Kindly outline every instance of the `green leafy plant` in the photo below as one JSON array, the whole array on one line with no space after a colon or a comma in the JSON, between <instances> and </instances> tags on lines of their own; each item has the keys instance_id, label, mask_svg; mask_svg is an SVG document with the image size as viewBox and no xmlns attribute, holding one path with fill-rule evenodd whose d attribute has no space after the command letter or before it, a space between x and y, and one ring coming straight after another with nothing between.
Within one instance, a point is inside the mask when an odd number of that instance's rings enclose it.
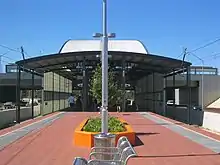
<instances>
[{"instance_id":1,"label":"green leafy plant","mask_svg":"<svg viewBox=\"0 0 220 165\"><path fill-rule=\"evenodd\" d=\"M113 133L116 132L122 132L126 131L126 129L124 123L121 122L118 118L114 117L109 117L108 120L108 131ZM101 132L101 118L97 117L93 118L90 118L87 122L85 126L83 127L83 131L90 132Z\"/></svg>"},{"instance_id":2,"label":"green leafy plant","mask_svg":"<svg viewBox=\"0 0 220 165\"><path fill-rule=\"evenodd\" d=\"M119 86L118 85L118 81L116 80L114 72L110 70L108 73L108 103L109 107L115 105L117 100L121 100L122 92ZM97 99L97 101L101 103L102 97L102 70L100 65L98 65L94 71L94 73L90 81L90 92L93 97Z\"/></svg>"}]
</instances>

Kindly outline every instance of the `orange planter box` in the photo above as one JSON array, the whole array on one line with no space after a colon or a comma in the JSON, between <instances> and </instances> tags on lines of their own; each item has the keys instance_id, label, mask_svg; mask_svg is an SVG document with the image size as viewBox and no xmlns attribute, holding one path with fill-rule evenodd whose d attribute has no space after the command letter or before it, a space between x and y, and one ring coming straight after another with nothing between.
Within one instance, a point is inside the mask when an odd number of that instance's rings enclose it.
<instances>
[{"instance_id":1,"label":"orange planter box","mask_svg":"<svg viewBox=\"0 0 220 165\"><path fill-rule=\"evenodd\" d=\"M87 123L88 119L86 119L81 122L79 126L75 129L74 134L73 143L75 146L79 146L86 147L90 148L94 146L94 139L93 141L94 135L98 134L98 131L97 133L93 132L88 132L82 131L85 124ZM125 124L126 131L124 132L122 132L112 133L116 135L116 144L118 140L118 139L123 136L126 136L131 144L134 145L135 145L135 133L129 124L127 124L124 120L119 118L119 120Z\"/></svg>"}]
</instances>

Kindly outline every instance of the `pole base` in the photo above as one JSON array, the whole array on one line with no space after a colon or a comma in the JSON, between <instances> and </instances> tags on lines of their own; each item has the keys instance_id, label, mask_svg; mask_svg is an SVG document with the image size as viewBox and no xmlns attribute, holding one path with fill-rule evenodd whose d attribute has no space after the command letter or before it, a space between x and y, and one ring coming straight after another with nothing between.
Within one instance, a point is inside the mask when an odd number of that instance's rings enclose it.
<instances>
[{"instance_id":1,"label":"pole base","mask_svg":"<svg viewBox=\"0 0 220 165\"><path fill-rule=\"evenodd\" d=\"M115 142L116 136L114 134L106 133L107 134L100 133L102 134L98 134L94 136L94 147L98 147L98 148L100 147L104 149L99 149L99 152L106 152L111 153L112 151L113 150L107 148L110 147L115 147ZM109 154L110 155L104 154L100 154L96 156L96 159L103 160L113 160L113 155Z\"/></svg>"}]
</instances>

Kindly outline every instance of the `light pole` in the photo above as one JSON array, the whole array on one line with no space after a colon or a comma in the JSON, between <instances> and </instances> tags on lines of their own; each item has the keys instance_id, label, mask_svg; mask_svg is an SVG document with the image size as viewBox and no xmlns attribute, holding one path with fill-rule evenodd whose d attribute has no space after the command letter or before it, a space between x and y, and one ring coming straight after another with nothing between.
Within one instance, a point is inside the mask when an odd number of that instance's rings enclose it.
<instances>
[{"instance_id":1,"label":"light pole","mask_svg":"<svg viewBox=\"0 0 220 165\"><path fill-rule=\"evenodd\" d=\"M102 37L102 54L101 58L102 68L102 105L101 109L102 115L102 132L103 134L107 134L108 132L108 38L114 38L115 36L115 34L113 33L108 35L107 30L107 0L103 0L103 32L102 34L98 33L94 34L93 37L98 38Z\"/></svg>"},{"instance_id":2,"label":"light pole","mask_svg":"<svg viewBox=\"0 0 220 165\"><path fill-rule=\"evenodd\" d=\"M195 57L202 62L202 70L201 83L202 83L201 88L202 88L201 91L201 96L202 98L201 100L202 104L201 102L202 106L203 107L201 107L203 111L204 109L203 110L204 106L204 60L193 53L189 53L191 54Z\"/></svg>"}]
</instances>

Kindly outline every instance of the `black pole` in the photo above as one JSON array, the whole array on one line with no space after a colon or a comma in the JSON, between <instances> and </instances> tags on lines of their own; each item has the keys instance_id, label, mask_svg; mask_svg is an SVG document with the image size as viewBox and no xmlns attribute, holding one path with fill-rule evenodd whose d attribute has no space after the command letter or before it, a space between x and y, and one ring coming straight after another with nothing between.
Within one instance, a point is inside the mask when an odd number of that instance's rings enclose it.
<instances>
[{"instance_id":1,"label":"black pole","mask_svg":"<svg viewBox=\"0 0 220 165\"><path fill-rule=\"evenodd\" d=\"M59 111L61 107L60 105L61 101L61 91L60 93L61 87L60 88L61 80L61 76L59 75L58 74L59 78Z\"/></svg>"},{"instance_id":2,"label":"black pole","mask_svg":"<svg viewBox=\"0 0 220 165\"><path fill-rule=\"evenodd\" d=\"M54 112L54 101L55 97L53 96L55 95L54 92L55 94L54 89L54 79L55 75L54 77L54 72L52 72L52 112Z\"/></svg>"},{"instance_id":3,"label":"black pole","mask_svg":"<svg viewBox=\"0 0 220 165\"><path fill-rule=\"evenodd\" d=\"M191 87L190 83L191 85L190 81L191 83L190 76L190 67L187 67L187 75L186 79L187 83L188 95L188 111L187 116L188 120L187 118L188 124L191 124Z\"/></svg>"},{"instance_id":4,"label":"black pole","mask_svg":"<svg viewBox=\"0 0 220 165\"><path fill-rule=\"evenodd\" d=\"M70 92L70 80L68 80L68 95Z\"/></svg>"},{"instance_id":5,"label":"black pole","mask_svg":"<svg viewBox=\"0 0 220 165\"><path fill-rule=\"evenodd\" d=\"M123 96L122 101L122 112L125 112L126 105L125 100L125 80L126 82L125 77L125 60L123 60L122 63L122 90L123 94L122 98Z\"/></svg>"},{"instance_id":6,"label":"black pole","mask_svg":"<svg viewBox=\"0 0 220 165\"><path fill-rule=\"evenodd\" d=\"M175 108L175 85L176 87L175 82L175 74L173 74L173 89L172 87L173 91L173 108Z\"/></svg>"},{"instance_id":7,"label":"black pole","mask_svg":"<svg viewBox=\"0 0 220 165\"><path fill-rule=\"evenodd\" d=\"M63 103L64 107L65 110L65 95L66 97L65 93L66 95L65 90L65 84L66 80L65 82L66 78L64 76L63 81L63 101L64 105Z\"/></svg>"},{"instance_id":8,"label":"black pole","mask_svg":"<svg viewBox=\"0 0 220 165\"><path fill-rule=\"evenodd\" d=\"M21 81L20 83L21 79L21 69L19 65L17 67L17 89L16 87L17 101L16 99L17 105L16 118L16 122L19 123L20 123L20 85Z\"/></svg>"},{"instance_id":9,"label":"black pole","mask_svg":"<svg viewBox=\"0 0 220 165\"><path fill-rule=\"evenodd\" d=\"M153 105L153 112L156 112L155 105L155 83L154 85L155 81L155 75L153 71L152 76L152 88L153 92L152 90L153 94L153 97L152 101Z\"/></svg>"},{"instance_id":10,"label":"black pole","mask_svg":"<svg viewBox=\"0 0 220 165\"><path fill-rule=\"evenodd\" d=\"M31 89L32 95L32 106L31 104L32 108L31 106L32 110L32 120L34 117L34 71L32 71L31 75L32 73L32 85Z\"/></svg>"},{"instance_id":11,"label":"black pole","mask_svg":"<svg viewBox=\"0 0 220 165\"><path fill-rule=\"evenodd\" d=\"M43 81L41 82L42 89L41 89L41 108L40 108L40 115L43 115L44 114L44 98L45 98L44 87L46 87L44 86L44 76L43 76L41 81ZM44 75L44 74L43 74Z\"/></svg>"},{"instance_id":12,"label":"black pole","mask_svg":"<svg viewBox=\"0 0 220 165\"><path fill-rule=\"evenodd\" d=\"M175 103L176 105L175 100L175 85L176 87L175 82L175 74L173 74L173 84L172 88L173 98L173 108L172 115L173 119L176 119L177 117L176 113L177 114L175 109L176 107ZM173 72L174 72L174 71L173 70Z\"/></svg>"},{"instance_id":13,"label":"black pole","mask_svg":"<svg viewBox=\"0 0 220 165\"><path fill-rule=\"evenodd\" d=\"M133 89L134 87L134 99L136 106L136 112L138 110L139 112L138 105L136 97L136 83L132 84L134 85Z\"/></svg>"},{"instance_id":14,"label":"black pole","mask_svg":"<svg viewBox=\"0 0 220 165\"><path fill-rule=\"evenodd\" d=\"M23 46L21 46L21 52L23 60L25 60L25 58Z\"/></svg>"},{"instance_id":15,"label":"black pole","mask_svg":"<svg viewBox=\"0 0 220 165\"><path fill-rule=\"evenodd\" d=\"M167 105L166 92L167 83L167 79L165 76L163 79L164 83L163 81L164 86L163 91L163 115L166 116L167 114Z\"/></svg>"},{"instance_id":16,"label":"black pole","mask_svg":"<svg viewBox=\"0 0 220 165\"><path fill-rule=\"evenodd\" d=\"M86 86L86 69L85 58L84 56L83 65L83 103L82 110L85 111L86 109L86 107L87 103L86 105L87 101Z\"/></svg>"}]
</instances>

